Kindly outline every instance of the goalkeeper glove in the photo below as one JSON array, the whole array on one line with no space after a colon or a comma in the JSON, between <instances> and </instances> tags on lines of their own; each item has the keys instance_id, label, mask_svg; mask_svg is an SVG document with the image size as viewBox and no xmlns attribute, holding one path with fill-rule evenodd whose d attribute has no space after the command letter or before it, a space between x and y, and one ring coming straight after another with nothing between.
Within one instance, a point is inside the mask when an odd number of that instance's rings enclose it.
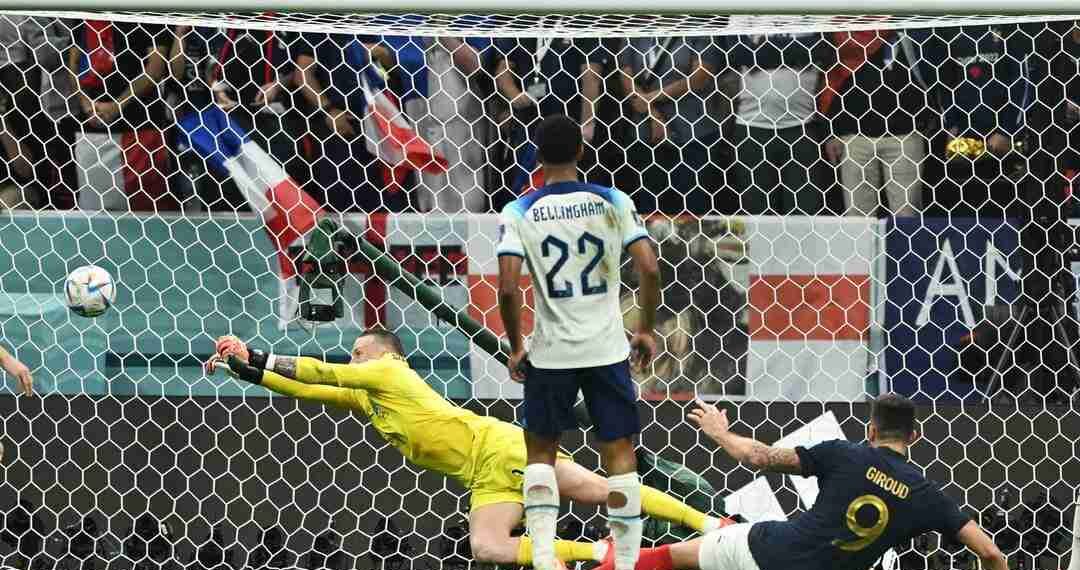
<instances>
[{"instance_id":1,"label":"goalkeeper glove","mask_svg":"<svg viewBox=\"0 0 1080 570\"><path fill-rule=\"evenodd\" d=\"M230 372L239 379L258 385L262 384L265 362L265 352L261 361L262 366L257 366L253 364L256 360L255 353L260 351L252 351L250 362L242 360L235 355L230 355L227 360Z\"/></svg>"}]
</instances>

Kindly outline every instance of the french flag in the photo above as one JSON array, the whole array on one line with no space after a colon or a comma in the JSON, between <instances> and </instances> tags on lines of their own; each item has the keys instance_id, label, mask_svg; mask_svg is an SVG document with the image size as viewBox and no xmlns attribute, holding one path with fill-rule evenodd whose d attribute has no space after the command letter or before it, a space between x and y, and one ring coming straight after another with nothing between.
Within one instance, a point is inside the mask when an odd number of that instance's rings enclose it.
<instances>
[{"instance_id":1,"label":"french flag","mask_svg":"<svg viewBox=\"0 0 1080 570\"><path fill-rule=\"evenodd\" d=\"M427 141L417 133L413 124L399 108L396 97L390 92L385 79L385 71L367 59L367 50L362 48L358 41L347 50L347 59L360 71L364 106L362 120L362 129L368 151L386 165L392 174L390 183L400 182L411 169L431 173L445 173L449 166L447 159Z\"/></svg>"},{"instance_id":2,"label":"french flag","mask_svg":"<svg viewBox=\"0 0 1080 570\"><path fill-rule=\"evenodd\" d=\"M252 210L261 214L270 240L277 251L280 273L284 280L296 275L296 268L287 254L288 247L301 240L306 233L315 226L323 211L318 203L287 174L282 166L257 144L253 142L246 131L215 105L190 114L177 121L189 146L201 155L211 167L231 178L247 200Z\"/></svg>"}]
</instances>

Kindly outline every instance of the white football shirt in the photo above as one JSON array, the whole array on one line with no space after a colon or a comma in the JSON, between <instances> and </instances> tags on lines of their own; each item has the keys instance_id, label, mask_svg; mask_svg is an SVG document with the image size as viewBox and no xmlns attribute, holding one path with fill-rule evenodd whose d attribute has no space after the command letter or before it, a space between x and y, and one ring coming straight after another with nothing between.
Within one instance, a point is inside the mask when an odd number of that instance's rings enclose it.
<instances>
[{"instance_id":1,"label":"white football shirt","mask_svg":"<svg viewBox=\"0 0 1080 570\"><path fill-rule=\"evenodd\" d=\"M497 254L522 257L532 277L535 305L535 324L528 350L530 363L538 368L553 369L581 368L613 364L628 359L630 348L626 337L620 306L620 268L623 252L632 242L650 237L629 196L614 189L578 182L565 182L545 186L510 203L503 209Z\"/></svg>"}]
</instances>

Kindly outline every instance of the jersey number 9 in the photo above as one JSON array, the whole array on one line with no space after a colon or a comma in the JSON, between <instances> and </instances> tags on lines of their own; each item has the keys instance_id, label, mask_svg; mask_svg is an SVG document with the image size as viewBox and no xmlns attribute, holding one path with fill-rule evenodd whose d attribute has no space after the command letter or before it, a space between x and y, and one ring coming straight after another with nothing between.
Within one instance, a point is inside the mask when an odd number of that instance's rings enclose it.
<instances>
[{"instance_id":1,"label":"jersey number 9","mask_svg":"<svg viewBox=\"0 0 1080 570\"><path fill-rule=\"evenodd\" d=\"M553 254L553 250L557 250L558 257L550 268L546 275L547 294L549 298L567 298L574 296L574 287L571 282L564 280L561 289L556 282L556 275L563 267L570 255L570 245L560 239L550 235L541 242L541 254L546 258ZM604 247L604 240L588 232L584 232L576 242L578 254L586 256L589 244L595 246L595 253L589 262L581 272L580 281L582 295L602 294L607 292L607 280L600 280L599 284L595 285L590 284L589 276L602 260L605 252Z\"/></svg>"},{"instance_id":2,"label":"jersey number 9","mask_svg":"<svg viewBox=\"0 0 1080 570\"><path fill-rule=\"evenodd\" d=\"M834 540L833 545L847 552L855 552L864 549L880 537L884 532L889 520L889 510L887 504L880 498L874 495L868 494L856 498L850 504L846 512L845 519L848 529L859 538L849 541ZM857 516L858 511L864 507L872 507L876 512L876 522L871 526L862 526L859 522Z\"/></svg>"}]
</instances>

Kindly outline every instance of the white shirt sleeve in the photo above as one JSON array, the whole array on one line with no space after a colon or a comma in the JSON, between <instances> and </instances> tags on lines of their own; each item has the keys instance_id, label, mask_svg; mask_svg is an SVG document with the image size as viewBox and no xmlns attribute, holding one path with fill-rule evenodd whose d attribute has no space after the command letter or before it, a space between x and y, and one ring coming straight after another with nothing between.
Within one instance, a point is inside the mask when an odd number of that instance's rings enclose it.
<instances>
[{"instance_id":1,"label":"white shirt sleeve","mask_svg":"<svg viewBox=\"0 0 1080 570\"><path fill-rule=\"evenodd\" d=\"M644 221L636 211L636 207L631 199L625 194L617 191L614 195L613 205L615 208L619 219L620 229L624 249L637 240L650 237L645 227Z\"/></svg>"},{"instance_id":2,"label":"white shirt sleeve","mask_svg":"<svg viewBox=\"0 0 1080 570\"><path fill-rule=\"evenodd\" d=\"M511 255L524 258L525 254L520 235L518 224L520 220L520 216L513 210L514 202L505 207L500 217L498 242L496 248L496 252L497 256Z\"/></svg>"}]
</instances>

